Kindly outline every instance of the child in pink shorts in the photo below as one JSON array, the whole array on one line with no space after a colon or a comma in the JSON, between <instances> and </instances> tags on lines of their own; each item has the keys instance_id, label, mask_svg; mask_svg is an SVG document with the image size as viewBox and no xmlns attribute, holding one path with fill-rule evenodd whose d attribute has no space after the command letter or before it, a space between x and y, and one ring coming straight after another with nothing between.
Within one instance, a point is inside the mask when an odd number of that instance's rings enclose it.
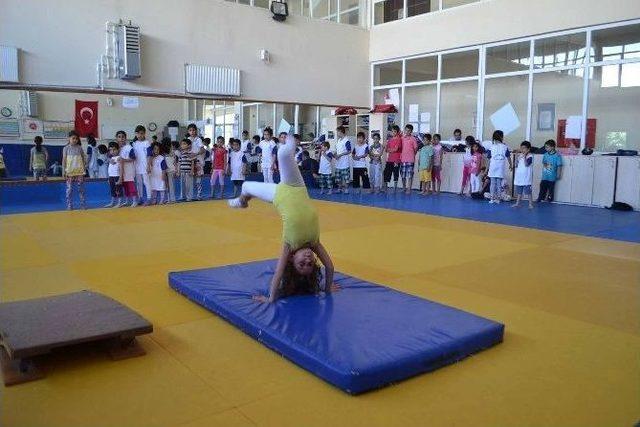
<instances>
[{"instance_id":1,"label":"child in pink shorts","mask_svg":"<svg viewBox=\"0 0 640 427\"><path fill-rule=\"evenodd\" d=\"M224 146L224 137L220 136L216 139L216 142L212 151L212 167L210 185L211 183L211 192L210 197L214 198L215 187L216 183L219 183L220 191L218 198L222 199L224 191L225 176L224 173L227 163L227 152Z\"/></svg>"}]
</instances>

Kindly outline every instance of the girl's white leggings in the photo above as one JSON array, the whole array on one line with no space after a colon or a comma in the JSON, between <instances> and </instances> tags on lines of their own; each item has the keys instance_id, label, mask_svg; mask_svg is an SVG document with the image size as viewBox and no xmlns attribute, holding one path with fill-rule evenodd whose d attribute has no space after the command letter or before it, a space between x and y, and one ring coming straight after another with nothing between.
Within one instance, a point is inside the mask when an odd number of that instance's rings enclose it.
<instances>
[{"instance_id":1,"label":"girl's white leggings","mask_svg":"<svg viewBox=\"0 0 640 427\"><path fill-rule=\"evenodd\" d=\"M285 144L278 146L277 156L278 162L278 167L280 175L280 183L297 187L306 186L295 159L296 143L292 136L288 136ZM275 196L276 188L276 184L272 183L245 181L242 186L241 195L258 198L266 202L272 203Z\"/></svg>"}]
</instances>

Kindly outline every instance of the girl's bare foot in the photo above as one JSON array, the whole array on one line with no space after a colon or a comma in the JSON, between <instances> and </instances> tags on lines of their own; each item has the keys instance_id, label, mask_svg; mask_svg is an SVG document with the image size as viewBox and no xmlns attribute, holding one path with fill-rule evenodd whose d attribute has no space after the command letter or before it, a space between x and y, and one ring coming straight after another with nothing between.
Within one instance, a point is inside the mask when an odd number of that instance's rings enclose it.
<instances>
[{"instance_id":1,"label":"girl's bare foot","mask_svg":"<svg viewBox=\"0 0 640 427\"><path fill-rule=\"evenodd\" d=\"M510 206L513 208L516 208L520 205L518 203L516 203Z\"/></svg>"}]
</instances>

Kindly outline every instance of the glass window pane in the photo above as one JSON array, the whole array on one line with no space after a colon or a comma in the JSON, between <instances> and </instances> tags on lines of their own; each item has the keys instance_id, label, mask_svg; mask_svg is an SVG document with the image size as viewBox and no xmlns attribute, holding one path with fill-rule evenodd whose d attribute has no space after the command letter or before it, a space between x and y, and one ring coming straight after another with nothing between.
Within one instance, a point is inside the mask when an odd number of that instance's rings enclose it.
<instances>
[{"instance_id":1,"label":"glass window pane","mask_svg":"<svg viewBox=\"0 0 640 427\"><path fill-rule=\"evenodd\" d=\"M439 6L439 0L407 0L407 14L409 17L427 13L437 11Z\"/></svg>"},{"instance_id":2,"label":"glass window pane","mask_svg":"<svg viewBox=\"0 0 640 427\"><path fill-rule=\"evenodd\" d=\"M306 17L310 17L310 0L303 0L302 3L303 10L302 11L302 15Z\"/></svg>"},{"instance_id":3,"label":"glass window pane","mask_svg":"<svg viewBox=\"0 0 640 427\"><path fill-rule=\"evenodd\" d=\"M595 146L596 151L615 151L619 149L625 149L640 150L640 128L638 99L640 99L640 70L636 64L622 64L622 74L626 67L630 66L629 71L628 85L626 87L621 84L609 87L604 85L602 80L603 72L602 67L593 67L593 76L589 82L589 104L588 118L596 119Z\"/></svg>"},{"instance_id":4,"label":"glass window pane","mask_svg":"<svg viewBox=\"0 0 640 427\"><path fill-rule=\"evenodd\" d=\"M250 5L250 0L238 0L238 3L248 5Z\"/></svg>"},{"instance_id":5,"label":"glass window pane","mask_svg":"<svg viewBox=\"0 0 640 427\"><path fill-rule=\"evenodd\" d=\"M391 104L395 105L398 111L400 111L401 101L401 92L400 88L393 88L391 89L382 89L374 91L374 105Z\"/></svg>"},{"instance_id":6,"label":"glass window pane","mask_svg":"<svg viewBox=\"0 0 640 427\"><path fill-rule=\"evenodd\" d=\"M538 69L570 65L576 65L583 64L585 59L586 33L578 33L569 35L559 36L546 38L534 41L534 68Z\"/></svg>"},{"instance_id":7,"label":"glass window pane","mask_svg":"<svg viewBox=\"0 0 640 427\"><path fill-rule=\"evenodd\" d=\"M288 12L291 15L301 15L301 0L291 0L287 2Z\"/></svg>"},{"instance_id":8,"label":"glass window pane","mask_svg":"<svg viewBox=\"0 0 640 427\"><path fill-rule=\"evenodd\" d=\"M454 78L472 76L478 75L478 50L460 52L442 55L442 73L441 78L445 79L448 78Z\"/></svg>"},{"instance_id":9,"label":"glass window pane","mask_svg":"<svg viewBox=\"0 0 640 427\"><path fill-rule=\"evenodd\" d=\"M301 135L303 141L311 141L316 138L317 132L317 119L316 115L317 111L317 106L299 105L298 124L298 128L297 133Z\"/></svg>"},{"instance_id":10,"label":"glass window pane","mask_svg":"<svg viewBox=\"0 0 640 427\"><path fill-rule=\"evenodd\" d=\"M442 0L442 5L443 9L446 9L459 6L466 4L477 2L479 0Z\"/></svg>"},{"instance_id":11,"label":"glass window pane","mask_svg":"<svg viewBox=\"0 0 640 427\"><path fill-rule=\"evenodd\" d=\"M273 104L258 104L258 130L261 132L257 132L260 134L264 128L268 126L274 129L273 116Z\"/></svg>"},{"instance_id":12,"label":"glass window pane","mask_svg":"<svg viewBox=\"0 0 640 427\"><path fill-rule=\"evenodd\" d=\"M430 56L432 57L419 58L407 60L405 64L406 82L417 82L422 81L437 80L437 64L438 56Z\"/></svg>"},{"instance_id":13,"label":"glass window pane","mask_svg":"<svg viewBox=\"0 0 640 427\"><path fill-rule=\"evenodd\" d=\"M328 10L329 4L328 0L310 0L311 2L312 13L314 18L323 18L328 16L329 12Z\"/></svg>"},{"instance_id":14,"label":"glass window pane","mask_svg":"<svg viewBox=\"0 0 640 427\"><path fill-rule=\"evenodd\" d=\"M490 140L493 132L499 129L505 131L505 143L514 149L525 139L527 118L528 75L514 76L486 79L485 84L484 116L483 121L483 140ZM503 107L506 114L502 115L508 119L499 121L496 128L492 123L490 117ZM515 129L508 133L505 126L514 125Z\"/></svg>"},{"instance_id":15,"label":"glass window pane","mask_svg":"<svg viewBox=\"0 0 640 427\"><path fill-rule=\"evenodd\" d=\"M340 23L351 25L360 25L359 12L358 8L349 12L343 13L340 16Z\"/></svg>"},{"instance_id":16,"label":"glass window pane","mask_svg":"<svg viewBox=\"0 0 640 427\"><path fill-rule=\"evenodd\" d=\"M276 104L276 118L274 132L276 132L280 125L282 118L286 121L292 126L294 126L295 105L291 104Z\"/></svg>"},{"instance_id":17,"label":"glass window pane","mask_svg":"<svg viewBox=\"0 0 640 427\"><path fill-rule=\"evenodd\" d=\"M499 46L489 47L486 51L486 74L492 74L519 71L526 71L529 69L530 57L530 41Z\"/></svg>"},{"instance_id":18,"label":"glass window pane","mask_svg":"<svg viewBox=\"0 0 640 427\"><path fill-rule=\"evenodd\" d=\"M322 135L326 135L328 131L328 126L327 119L332 116L332 113L334 109L330 107L329 107L324 106L320 107L320 134Z\"/></svg>"},{"instance_id":19,"label":"glass window pane","mask_svg":"<svg viewBox=\"0 0 640 427\"><path fill-rule=\"evenodd\" d=\"M439 130L443 140L453 140L453 133L455 129L461 129L463 138L468 135L476 136L477 97L478 85L477 81L466 81L464 82L443 83L441 86L440 111L440 123Z\"/></svg>"},{"instance_id":20,"label":"glass window pane","mask_svg":"<svg viewBox=\"0 0 640 427\"><path fill-rule=\"evenodd\" d=\"M254 6L263 8L268 9L269 7L269 0L254 0Z\"/></svg>"},{"instance_id":21,"label":"glass window pane","mask_svg":"<svg viewBox=\"0 0 640 427\"><path fill-rule=\"evenodd\" d=\"M394 21L403 18L404 8L403 0L384 0L374 4L374 24L379 24Z\"/></svg>"},{"instance_id":22,"label":"glass window pane","mask_svg":"<svg viewBox=\"0 0 640 427\"><path fill-rule=\"evenodd\" d=\"M249 132L250 136L252 136L259 133L258 129L257 120L257 106L253 105L243 107L243 128Z\"/></svg>"},{"instance_id":23,"label":"glass window pane","mask_svg":"<svg viewBox=\"0 0 640 427\"><path fill-rule=\"evenodd\" d=\"M534 73L533 82L532 114L531 123L531 143L537 147L542 147L547 139L557 140L558 120L565 120L570 116L582 116L583 77L557 72ZM579 150L579 140L573 150L568 150L568 144L558 147L567 149L562 152L574 154Z\"/></svg>"},{"instance_id":24,"label":"glass window pane","mask_svg":"<svg viewBox=\"0 0 640 427\"><path fill-rule=\"evenodd\" d=\"M600 30L592 31L591 54L591 60L595 62L628 58L636 58L640 57L640 24L631 25Z\"/></svg>"},{"instance_id":25,"label":"glass window pane","mask_svg":"<svg viewBox=\"0 0 640 427\"><path fill-rule=\"evenodd\" d=\"M395 84L401 83L402 77L402 61L397 61L399 62L394 62L374 65L374 85L377 86Z\"/></svg>"},{"instance_id":26,"label":"glass window pane","mask_svg":"<svg viewBox=\"0 0 640 427\"><path fill-rule=\"evenodd\" d=\"M405 106L404 110L405 118L404 123L412 123L414 126L414 131L422 133L435 133L437 101L437 88L434 83L429 85L407 87L405 90ZM411 105L418 105L418 121L412 121L410 115Z\"/></svg>"},{"instance_id":27,"label":"glass window pane","mask_svg":"<svg viewBox=\"0 0 640 427\"><path fill-rule=\"evenodd\" d=\"M360 0L341 0L340 4L341 12L343 12L349 10L349 9L358 8Z\"/></svg>"},{"instance_id":28,"label":"glass window pane","mask_svg":"<svg viewBox=\"0 0 640 427\"><path fill-rule=\"evenodd\" d=\"M336 17L338 11L337 0L329 0L329 15ZM336 20L334 19L333 19L331 20Z\"/></svg>"}]
</instances>

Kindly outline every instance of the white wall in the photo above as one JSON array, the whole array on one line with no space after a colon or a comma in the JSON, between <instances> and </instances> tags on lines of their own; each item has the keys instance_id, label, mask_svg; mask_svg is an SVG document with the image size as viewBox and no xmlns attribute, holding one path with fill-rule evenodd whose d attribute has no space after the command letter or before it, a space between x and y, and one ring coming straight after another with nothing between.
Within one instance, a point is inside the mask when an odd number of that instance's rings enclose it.
<instances>
[{"instance_id":1,"label":"white wall","mask_svg":"<svg viewBox=\"0 0 640 427\"><path fill-rule=\"evenodd\" d=\"M640 17L640 0L484 0L476 3L379 25L373 26L370 33L370 61L377 61L516 38L532 35L631 19Z\"/></svg>"},{"instance_id":2,"label":"white wall","mask_svg":"<svg viewBox=\"0 0 640 427\"><path fill-rule=\"evenodd\" d=\"M183 71L185 63L227 66L242 69L242 99L320 104L365 106L369 105L368 53L369 33L362 28L295 16L289 17L285 23L276 23L268 10L216 0L94 0L89 2L82 0L3 0L0 15L0 44L16 46L22 49L21 68L21 82L27 84L96 88L96 62L104 50L104 23L109 20L128 19L141 26L142 36L142 78L131 82L116 80L107 81L106 87L111 89L184 94ZM263 48L272 53L272 63L266 66L258 58L258 51Z\"/></svg>"}]
</instances>

